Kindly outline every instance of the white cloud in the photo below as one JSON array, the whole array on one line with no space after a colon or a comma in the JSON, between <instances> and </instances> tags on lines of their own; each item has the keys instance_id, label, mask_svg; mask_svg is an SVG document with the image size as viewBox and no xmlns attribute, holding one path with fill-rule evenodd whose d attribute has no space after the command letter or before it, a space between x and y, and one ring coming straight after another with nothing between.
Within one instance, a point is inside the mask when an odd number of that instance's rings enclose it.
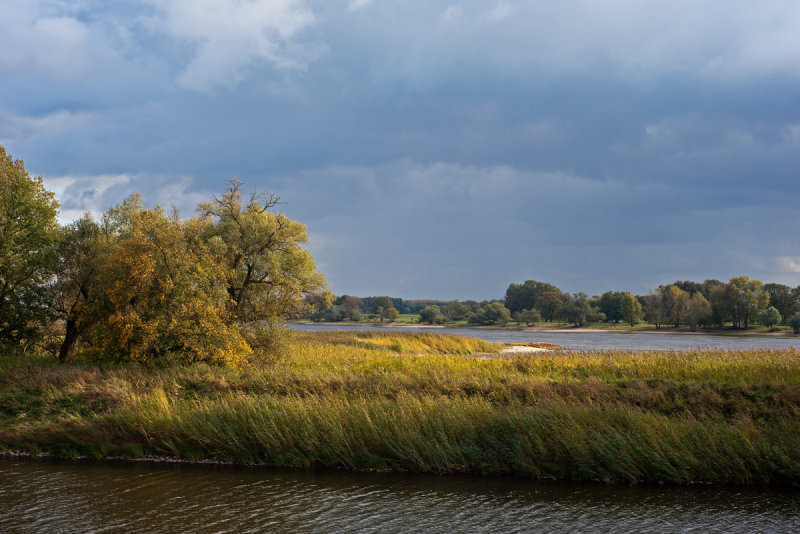
<instances>
[{"instance_id":1,"label":"white cloud","mask_svg":"<svg viewBox=\"0 0 800 534\"><path fill-rule=\"evenodd\" d=\"M374 0L351 0L348 6L348 10L352 12L359 10L366 7L371 4Z\"/></svg>"},{"instance_id":2,"label":"white cloud","mask_svg":"<svg viewBox=\"0 0 800 534\"><path fill-rule=\"evenodd\" d=\"M780 256L775 259L776 271L780 273L785 273L800 274L800 256Z\"/></svg>"},{"instance_id":3,"label":"white cloud","mask_svg":"<svg viewBox=\"0 0 800 534\"><path fill-rule=\"evenodd\" d=\"M207 91L219 86L232 87L245 77L247 68L255 63L263 61L280 68L302 67L302 62L287 51L297 33L314 23L314 14L298 0L151 0L160 16L152 21L155 28L193 47L193 56L178 77L178 81L183 87Z\"/></svg>"},{"instance_id":4,"label":"white cloud","mask_svg":"<svg viewBox=\"0 0 800 534\"><path fill-rule=\"evenodd\" d=\"M90 65L90 28L74 18L62 14L45 16L37 1L19 3L3 4L0 20L0 72L8 76L17 76L31 73L61 80L72 80L79 79Z\"/></svg>"},{"instance_id":5,"label":"white cloud","mask_svg":"<svg viewBox=\"0 0 800 534\"><path fill-rule=\"evenodd\" d=\"M507 2L503 0L499 2L492 8L484 13L481 17L482 20L489 22L496 23L508 18L516 9L516 8Z\"/></svg>"},{"instance_id":6,"label":"white cloud","mask_svg":"<svg viewBox=\"0 0 800 534\"><path fill-rule=\"evenodd\" d=\"M439 20L440 24L448 25L455 24L464 19L464 12L463 8L459 5L452 6L452 5L446 8L444 12L440 15Z\"/></svg>"}]
</instances>

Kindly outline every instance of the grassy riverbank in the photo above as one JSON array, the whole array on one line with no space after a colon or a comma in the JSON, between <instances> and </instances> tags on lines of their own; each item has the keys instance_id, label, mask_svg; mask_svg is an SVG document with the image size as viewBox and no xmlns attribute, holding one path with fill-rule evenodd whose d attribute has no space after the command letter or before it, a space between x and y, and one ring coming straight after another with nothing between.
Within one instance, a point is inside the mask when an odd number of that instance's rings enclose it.
<instances>
[{"instance_id":1,"label":"grassy riverbank","mask_svg":"<svg viewBox=\"0 0 800 534\"><path fill-rule=\"evenodd\" d=\"M239 369L199 365L153 369L119 365L100 368L87 363L58 364L44 358L0 357L0 448L92 456L160 454L192 459L214 458L245 463L306 467L508 474L626 482L645 481L799 484L800 480L800 350L650 352L540 353L507 357L488 357L506 346L472 338L408 332L294 332L290 347L277 357Z\"/></svg>"}]
</instances>

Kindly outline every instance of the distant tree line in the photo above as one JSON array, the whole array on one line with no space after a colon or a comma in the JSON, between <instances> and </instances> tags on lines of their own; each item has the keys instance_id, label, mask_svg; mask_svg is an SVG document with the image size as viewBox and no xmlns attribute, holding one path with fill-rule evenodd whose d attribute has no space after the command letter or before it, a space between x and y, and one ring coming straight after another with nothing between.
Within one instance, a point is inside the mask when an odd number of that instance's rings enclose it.
<instances>
[{"instance_id":1,"label":"distant tree line","mask_svg":"<svg viewBox=\"0 0 800 534\"><path fill-rule=\"evenodd\" d=\"M358 298L346 295L338 298L331 307L319 309L309 317L322 321L361 320L365 315L385 320L390 318L380 311L390 307L398 313L418 313L420 323L439 324L463 321L483 325L501 325L514 321L531 326L541 322L562 322L580 326L596 322L636 324L645 321L659 328L668 325L675 327L683 325L695 330L699 327L722 327L728 325L735 329L745 329L756 323L772 328L780 324L790 325L796 333L800 333L800 286L794 288L781 284L763 282L739 275L726 282L710 279L702 282L680 281L656 287L644 295L635 295L629 292L611 291L591 297L581 292L574 293L564 292L552 284L533 280L510 284L503 299L488 301L445 301L423 300L405 301L399 298L379 297Z\"/></svg>"}]
</instances>

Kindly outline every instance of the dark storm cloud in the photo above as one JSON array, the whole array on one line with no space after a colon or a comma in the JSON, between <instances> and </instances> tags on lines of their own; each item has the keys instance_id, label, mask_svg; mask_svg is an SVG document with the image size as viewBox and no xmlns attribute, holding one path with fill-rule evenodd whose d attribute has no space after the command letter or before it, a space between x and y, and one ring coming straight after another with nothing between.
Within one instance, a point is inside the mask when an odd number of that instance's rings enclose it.
<instances>
[{"instance_id":1,"label":"dark storm cloud","mask_svg":"<svg viewBox=\"0 0 800 534\"><path fill-rule=\"evenodd\" d=\"M271 188L287 202L281 208L308 225L311 250L336 293L452 298L499 297L509 282L533 278L550 281L567 290L595 292L611 289L639 291L676 279L725 278L739 274L794 284L800 283L799 205L800 189L800 9L795 2L663 2L459 3L370 1L306 2L296 0L216 1L69 2L54 0L9 5L0 21L0 142L59 193L65 219L87 210L101 211L138 190L149 204L177 205L185 215L236 174L250 187Z\"/></svg>"}]
</instances>

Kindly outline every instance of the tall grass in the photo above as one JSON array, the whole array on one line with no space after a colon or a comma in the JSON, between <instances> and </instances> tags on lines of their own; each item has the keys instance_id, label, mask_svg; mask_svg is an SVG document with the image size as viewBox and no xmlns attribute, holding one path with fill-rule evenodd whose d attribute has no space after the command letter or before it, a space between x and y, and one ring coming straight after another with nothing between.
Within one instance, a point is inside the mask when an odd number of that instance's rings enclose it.
<instances>
[{"instance_id":1,"label":"tall grass","mask_svg":"<svg viewBox=\"0 0 800 534\"><path fill-rule=\"evenodd\" d=\"M307 467L485 473L616 481L707 481L737 483L800 483L800 350L704 350L677 352L553 352L511 357L491 356L506 346L466 337L421 333L295 332L288 351L279 358L236 369L199 365L153 369L130 366L96 367L78 362L58 366L47 360L7 356L0 359L0 446L94 456L164 454L191 459L210 458L246 463Z\"/></svg>"}]
</instances>

